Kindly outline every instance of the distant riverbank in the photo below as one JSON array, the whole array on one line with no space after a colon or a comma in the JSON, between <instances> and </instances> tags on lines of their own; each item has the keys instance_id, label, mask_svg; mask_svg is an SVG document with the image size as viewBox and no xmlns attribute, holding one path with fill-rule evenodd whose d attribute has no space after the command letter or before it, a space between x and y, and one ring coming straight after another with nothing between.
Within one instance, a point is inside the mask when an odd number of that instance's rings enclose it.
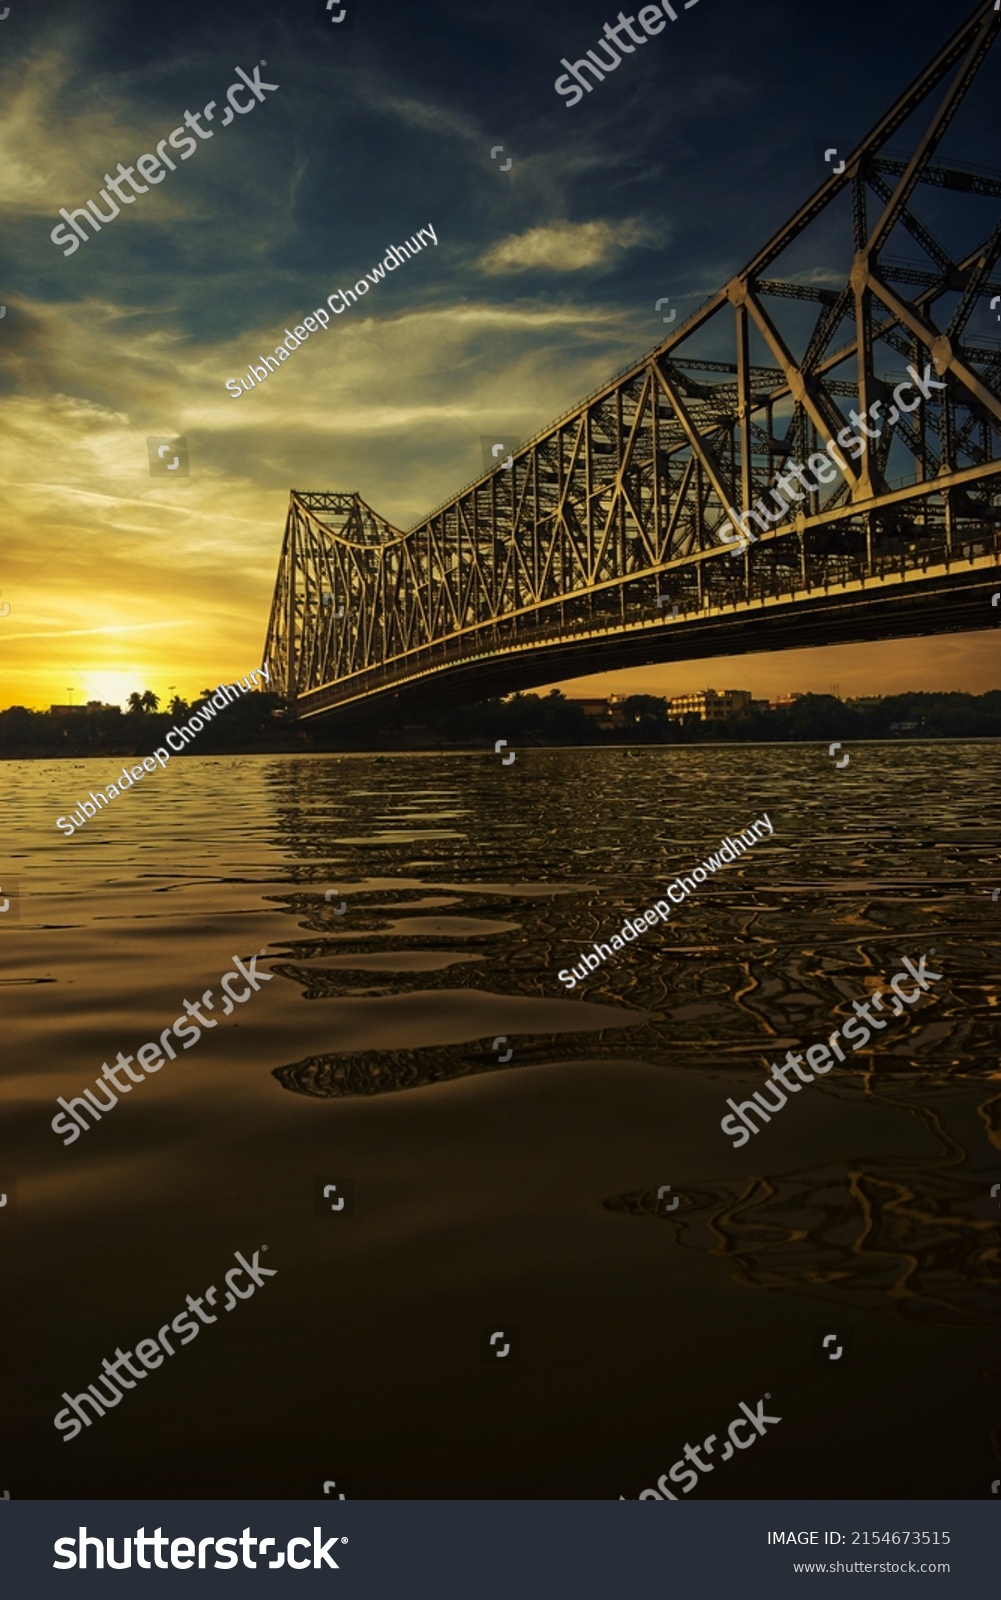
<instances>
[{"instance_id":1,"label":"distant riverbank","mask_svg":"<svg viewBox=\"0 0 1001 1600\"><path fill-rule=\"evenodd\" d=\"M804 695L781 707L705 721L692 712L679 721L669 719L666 699L636 695L617 702L607 716L588 715L581 704L554 690L544 696L525 694L503 701L416 704L401 714L373 705L365 722L298 723L288 720L280 697L256 692L230 707L200 734L194 755L437 751L491 749L502 738L509 748L540 748L760 744L881 741L994 740L1001 738L1001 690L977 696L961 693L911 693L849 704L824 695ZM0 759L119 758L145 756L161 744L177 713L133 707L124 713L117 707L62 707L39 712L16 706L0 713Z\"/></svg>"}]
</instances>

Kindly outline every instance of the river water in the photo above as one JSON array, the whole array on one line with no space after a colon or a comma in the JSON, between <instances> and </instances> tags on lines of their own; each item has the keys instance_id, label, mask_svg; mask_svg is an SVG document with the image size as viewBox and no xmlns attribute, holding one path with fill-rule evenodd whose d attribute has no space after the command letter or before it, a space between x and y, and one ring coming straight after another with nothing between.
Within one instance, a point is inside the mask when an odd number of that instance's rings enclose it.
<instances>
[{"instance_id":1,"label":"river water","mask_svg":"<svg viewBox=\"0 0 1001 1600\"><path fill-rule=\"evenodd\" d=\"M700 1476L692 1498L981 1497L1001 1471L997 1286L1001 1120L997 1086L998 792L999 746L854 744L843 770L818 746L521 751L507 767L493 754L188 758L148 777L68 840L54 820L115 775L113 760L0 763L9 881L20 891L0 921L5 1016L0 1231L3 1281L4 1490L23 1497L316 1497L383 1497L634 1498L694 1446L768 1394L766 1434ZM855 1000L886 987L904 959L932 951L937 980L922 1003L790 1103L740 1151L719 1128L727 1097L745 1100L778 1058L829 1036ZM50 1126L57 1096L79 1096L115 1057L155 1038L233 965L258 953L270 981L66 1148ZM100 1376L102 1359L136 1346L262 1247L273 1275L71 1440L54 1428L54 1414ZM568 994L556 973L765 811L776 831Z\"/></svg>"}]
</instances>

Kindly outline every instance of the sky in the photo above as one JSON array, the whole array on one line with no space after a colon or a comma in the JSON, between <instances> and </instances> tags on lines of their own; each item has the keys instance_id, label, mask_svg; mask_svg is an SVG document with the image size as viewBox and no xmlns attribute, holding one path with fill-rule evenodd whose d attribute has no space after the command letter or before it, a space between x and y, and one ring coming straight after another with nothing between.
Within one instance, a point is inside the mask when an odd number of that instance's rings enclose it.
<instances>
[{"instance_id":1,"label":"sky","mask_svg":"<svg viewBox=\"0 0 1001 1600\"><path fill-rule=\"evenodd\" d=\"M189 697L260 665L290 489L355 491L398 527L407 528L480 473L483 435L531 437L661 340L664 295L682 319L743 265L818 185L818 143L849 147L862 137L973 7L930 0L850 1L836 11L797 0L697 0L574 107L554 91L562 57L581 57L618 13L605 0L402 4L395 0L347 0L349 32L318 20L319 0L255 4L31 4L13 0L0 29L0 189L5 219L0 254L0 706L123 700L134 690ZM568 694L679 693L709 685L774 697L793 691L856 693L997 688L996 638L991 631L631 669L560 684ZM236 399L227 388L338 287L350 287L396 245L430 224L438 239L293 353L265 383ZM99 197L105 174L130 165L215 100L213 116L163 148L175 164L68 255L50 236L61 215ZM990 164L989 114L998 97L992 61L970 99L969 127L949 148L955 158ZM151 475L148 440L186 439L188 476ZM226 94L239 69L263 87L226 121Z\"/></svg>"}]
</instances>

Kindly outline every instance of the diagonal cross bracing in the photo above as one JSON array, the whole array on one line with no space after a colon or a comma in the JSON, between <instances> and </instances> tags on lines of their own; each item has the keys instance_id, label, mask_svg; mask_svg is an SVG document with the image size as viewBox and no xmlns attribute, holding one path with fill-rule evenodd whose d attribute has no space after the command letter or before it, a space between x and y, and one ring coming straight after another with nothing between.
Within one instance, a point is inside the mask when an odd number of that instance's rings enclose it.
<instances>
[{"instance_id":1,"label":"diagonal cross bracing","mask_svg":"<svg viewBox=\"0 0 1001 1600\"><path fill-rule=\"evenodd\" d=\"M467 692L498 692L617 665L984 625L994 620L982 592L997 580L1001 503L1001 349L976 328L976 307L998 290L993 278L1001 249L1000 178L941 149L946 139L959 141L961 106L1001 27L992 0L984 0L855 151L735 277L653 351L497 466L405 532L392 527L356 494L292 492L266 642L272 681L300 718L363 707L375 697L430 690L446 679ZM886 411L909 366L946 383L856 460L843 448L838 479L788 503L787 515L743 552L734 544L730 519L773 491L782 473L815 453L879 400ZM843 223L850 269L824 271L822 287L781 270L782 257L830 207ZM978 206L978 246L943 243L943 206ZM919 215L923 184L938 190L935 235Z\"/></svg>"}]
</instances>

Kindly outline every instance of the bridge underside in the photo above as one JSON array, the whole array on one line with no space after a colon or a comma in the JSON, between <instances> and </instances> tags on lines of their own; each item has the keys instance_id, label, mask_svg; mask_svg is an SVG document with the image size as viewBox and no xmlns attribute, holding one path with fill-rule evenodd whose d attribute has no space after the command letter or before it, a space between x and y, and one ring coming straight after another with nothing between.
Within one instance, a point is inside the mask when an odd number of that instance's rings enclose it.
<instances>
[{"instance_id":1,"label":"bridge underside","mask_svg":"<svg viewBox=\"0 0 1001 1600\"><path fill-rule=\"evenodd\" d=\"M988 308L1001 289L994 272L1001 252L1001 175L936 156L1001 27L993 0L984 0L866 139L746 267L655 350L405 533L391 526L354 493L292 491L265 651L273 681L294 718L355 717L391 702L404 710L441 694L484 697L598 672L656 663L975 629L996 623L1001 512L1001 324ZM953 229L950 250L916 212L919 185L934 191L936 227ZM809 230L824 218L815 248Z\"/></svg>"},{"instance_id":2,"label":"bridge underside","mask_svg":"<svg viewBox=\"0 0 1001 1600\"><path fill-rule=\"evenodd\" d=\"M299 718L328 717L332 708L346 721L359 721L379 706L396 716L419 715L423 707L443 701L501 696L598 672L746 654L976 630L998 626L1001 614L990 602L999 580L999 555L992 552L925 569L886 571L882 577L838 583L810 592L763 595L688 612L684 607L641 605L626 623L608 621L548 638L529 622L515 638L513 629L492 648L487 640L467 640L429 647L424 663L412 662L412 675L402 680L397 672L366 674L353 699L345 699L344 688L335 689L333 707L324 703L331 690L318 689L299 703Z\"/></svg>"}]
</instances>

